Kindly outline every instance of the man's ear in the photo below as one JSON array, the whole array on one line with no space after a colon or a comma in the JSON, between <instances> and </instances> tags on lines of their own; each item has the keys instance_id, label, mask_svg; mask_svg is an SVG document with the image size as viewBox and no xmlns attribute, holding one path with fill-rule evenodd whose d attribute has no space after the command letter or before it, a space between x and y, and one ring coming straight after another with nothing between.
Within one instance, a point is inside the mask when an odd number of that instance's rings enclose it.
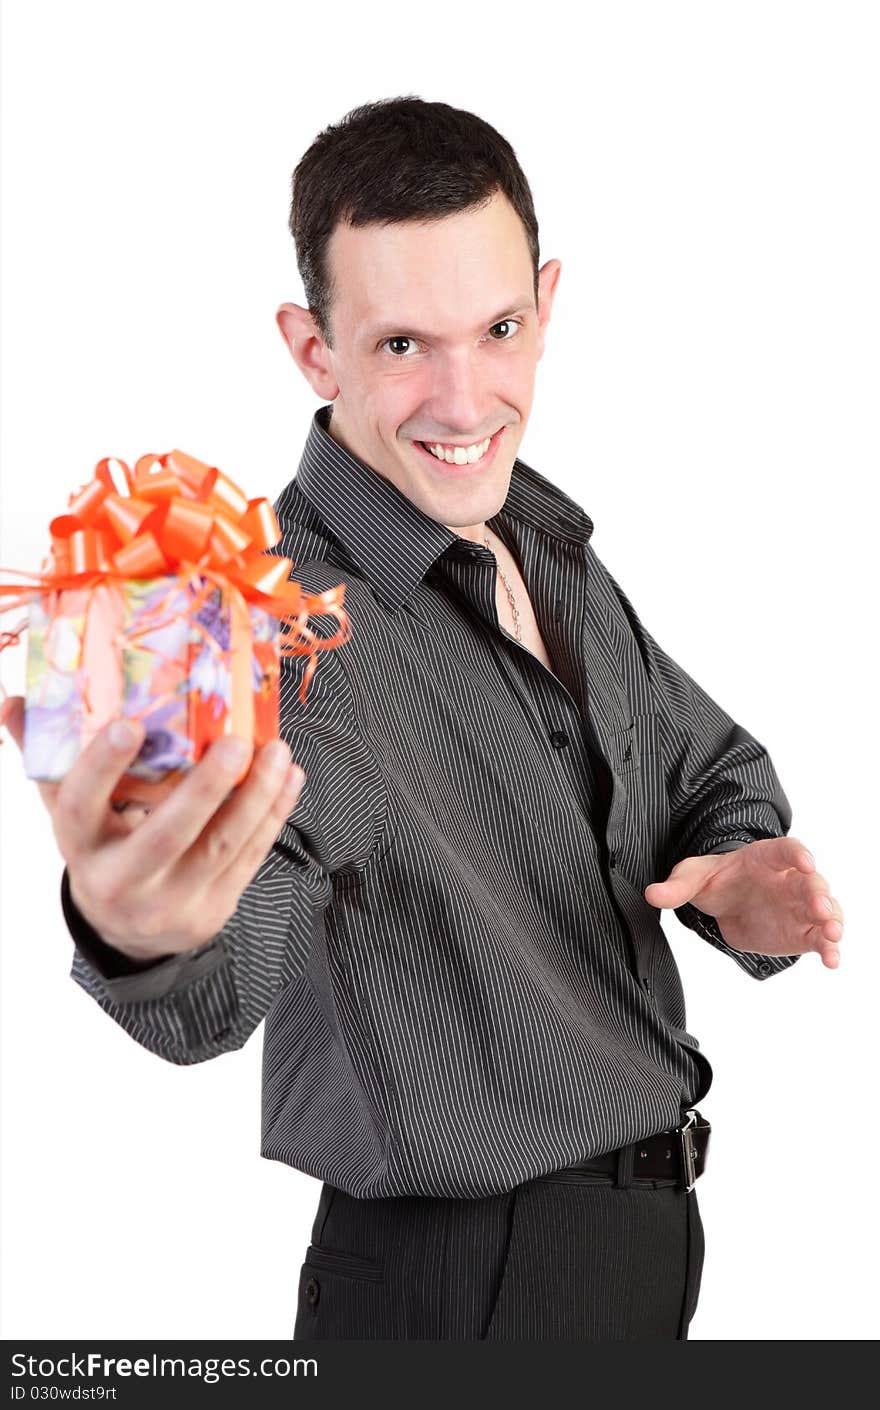
<instances>
[{"instance_id":1,"label":"man's ear","mask_svg":"<svg viewBox=\"0 0 880 1410\"><path fill-rule=\"evenodd\" d=\"M309 309L292 303L282 303L276 313L276 323L291 355L305 378L319 397L326 401L333 401L339 394L339 388L332 371L329 352L319 332L314 319Z\"/></svg>"},{"instance_id":2,"label":"man's ear","mask_svg":"<svg viewBox=\"0 0 880 1410\"><path fill-rule=\"evenodd\" d=\"M546 262L539 271L538 280L538 359L543 355L546 330L550 320L553 302L561 272L561 260L554 259Z\"/></svg>"}]
</instances>

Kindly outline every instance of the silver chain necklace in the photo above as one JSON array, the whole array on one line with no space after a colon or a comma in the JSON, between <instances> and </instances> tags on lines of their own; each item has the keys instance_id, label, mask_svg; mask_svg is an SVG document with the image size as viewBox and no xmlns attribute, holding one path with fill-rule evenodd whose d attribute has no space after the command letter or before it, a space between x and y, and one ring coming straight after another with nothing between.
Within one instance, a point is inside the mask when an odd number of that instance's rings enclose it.
<instances>
[{"instance_id":1,"label":"silver chain necklace","mask_svg":"<svg viewBox=\"0 0 880 1410\"><path fill-rule=\"evenodd\" d=\"M500 565L496 554L496 566L505 587L514 618L515 632L516 639L522 643L520 620L519 614L514 595L507 577ZM494 553L492 546L488 538L484 536L484 543L487 548Z\"/></svg>"}]
</instances>

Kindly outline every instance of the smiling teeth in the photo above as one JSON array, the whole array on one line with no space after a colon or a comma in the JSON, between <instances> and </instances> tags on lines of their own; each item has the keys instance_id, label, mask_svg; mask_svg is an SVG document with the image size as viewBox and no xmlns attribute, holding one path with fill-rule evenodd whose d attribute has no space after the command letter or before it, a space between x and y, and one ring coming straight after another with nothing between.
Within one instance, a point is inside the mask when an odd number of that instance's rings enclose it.
<instances>
[{"instance_id":1,"label":"smiling teeth","mask_svg":"<svg viewBox=\"0 0 880 1410\"><path fill-rule=\"evenodd\" d=\"M473 463L482 458L488 448L492 438L490 437L479 443L466 447L447 448L440 444L430 445L422 443L436 458L444 460L448 463L460 464Z\"/></svg>"}]
</instances>

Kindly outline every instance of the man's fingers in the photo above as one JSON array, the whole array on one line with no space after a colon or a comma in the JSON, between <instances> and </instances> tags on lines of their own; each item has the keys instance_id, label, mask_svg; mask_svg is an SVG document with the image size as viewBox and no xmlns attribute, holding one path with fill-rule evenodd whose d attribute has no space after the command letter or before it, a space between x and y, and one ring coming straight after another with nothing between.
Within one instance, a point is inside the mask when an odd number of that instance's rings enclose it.
<instances>
[{"instance_id":1,"label":"man's fingers","mask_svg":"<svg viewBox=\"0 0 880 1410\"><path fill-rule=\"evenodd\" d=\"M786 893L799 918L802 922L823 932L826 940L839 940L843 934L844 917L842 908L837 900L830 895L827 880L817 872L806 875L792 869L789 873L789 881Z\"/></svg>"},{"instance_id":2,"label":"man's fingers","mask_svg":"<svg viewBox=\"0 0 880 1410\"><path fill-rule=\"evenodd\" d=\"M239 848L232 866L226 871L202 870L197 881L192 862L202 849L202 838L179 863L143 893L147 898L138 911L146 935L157 935L156 924L166 933L184 914L188 917L180 927L183 934L190 932L185 948L201 943L219 930L237 906L242 890L255 873L295 803L302 784L298 780L294 792L285 792L284 782L270 791L270 803L255 828L248 825L244 843L241 839L241 819L248 815L248 808L240 803L246 789L257 795L265 787L266 775L272 773L263 759L261 769L222 803L207 831L215 830L233 813L238 814L239 824L233 828L233 845ZM183 946L175 941L166 947L177 953ZM138 840L133 838L123 844L123 848L131 848ZM113 866L113 878L119 877L119 864ZM149 818L138 830L142 833L149 824ZM290 770L282 770L282 781ZM227 855L225 848L219 855L224 859Z\"/></svg>"},{"instance_id":3,"label":"man's fingers","mask_svg":"<svg viewBox=\"0 0 880 1410\"><path fill-rule=\"evenodd\" d=\"M826 927L819 925L810 928L807 933L809 946L818 952L825 967L836 968L840 964L839 937L833 938L828 935Z\"/></svg>"},{"instance_id":4,"label":"man's fingers","mask_svg":"<svg viewBox=\"0 0 880 1410\"><path fill-rule=\"evenodd\" d=\"M121 778L135 758L143 742L144 728L140 722L119 717L101 729L83 750L59 784L51 808L56 836L60 850L66 859L95 846L105 833L110 799Z\"/></svg>"},{"instance_id":5,"label":"man's fingers","mask_svg":"<svg viewBox=\"0 0 880 1410\"><path fill-rule=\"evenodd\" d=\"M139 875L153 875L177 866L187 854L187 884L202 885L228 865L265 812L290 761L289 749L280 739L263 747L255 758L244 783L229 797L245 756L234 754L232 736L214 742L201 760L144 821L126 847L125 865Z\"/></svg>"},{"instance_id":6,"label":"man's fingers","mask_svg":"<svg viewBox=\"0 0 880 1410\"><path fill-rule=\"evenodd\" d=\"M108 820L108 831L112 837L120 837L127 836L143 823L153 809L153 805L131 800L127 800L119 802L111 803L112 812Z\"/></svg>"},{"instance_id":7,"label":"man's fingers","mask_svg":"<svg viewBox=\"0 0 880 1410\"><path fill-rule=\"evenodd\" d=\"M256 874L277 838L284 824L296 807L305 781L303 776L297 776L298 766L293 766L262 820L250 835L234 859L217 880L218 887L223 887L237 901L243 891Z\"/></svg>"},{"instance_id":8,"label":"man's fingers","mask_svg":"<svg viewBox=\"0 0 880 1410\"><path fill-rule=\"evenodd\" d=\"M21 751L23 747L24 717L24 696L6 696L0 704L0 726L6 726Z\"/></svg>"},{"instance_id":9,"label":"man's fingers","mask_svg":"<svg viewBox=\"0 0 880 1410\"><path fill-rule=\"evenodd\" d=\"M202 888L226 871L265 822L268 813L276 803L283 782L290 772L291 760L289 748L283 740L276 740L262 748L256 755L246 782L229 798L204 830L195 838L189 851L181 860L181 876L185 872L187 887Z\"/></svg>"},{"instance_id":10,"label":"man's fingers","mask_svg":"<svg viewBox=\"0 0 880 1410\"><path fill-rule=\"evenodd\" d=\"M809 921L816 923L826 923L830 920L838 921L842 930L844 918L842 907L829 893L827 883L824 878L820 878L818 884L808 887L806 905Z\"/></svg>"},{"instance_id":11,"label":"man's fingers","mask_svg":"<svg viewBox=\"0 0 880 1410\"><path fill-rule=\"evenodd\" d=\"M33 779L55 826L55 834L63 851L72 835L81 843L97 835L107 810L94 791L94 784L105 776L113 787L136 753L144 736L141 726L134 726L138 730L136 743L124 752L111 749L104 730L91 740L65 776L57 780ZM24 753L24 695L7 695L0 707L0 725L5 725L21 753ZM60 830L56 816L59 792L65 789L65 806L62 810Z\"/></svg>"}]
</instances>

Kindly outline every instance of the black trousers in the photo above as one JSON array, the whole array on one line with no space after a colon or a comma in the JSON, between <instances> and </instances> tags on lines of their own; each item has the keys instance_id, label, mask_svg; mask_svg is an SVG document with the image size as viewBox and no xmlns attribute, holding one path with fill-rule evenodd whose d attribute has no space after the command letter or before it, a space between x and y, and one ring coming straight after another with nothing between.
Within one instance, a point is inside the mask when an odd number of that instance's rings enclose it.
<instances>
[{"instance_id":1,"label":"black trousers","mask_svg":"<svg viewBox=\"0 0 880 1410\"><path fill-rule=\"evenodd\" d=\"M360 1200L324 1183L300 1275L294 1337L298 1340L348 1339L471 1340L685 1340L698 1299L704 1255L704 1237L695 1188L688 1193L673 1181L637 1179L621 1161L617 1176L565 1170L520 1185L512 1191L482 1199L403 1197Z\"/></svg>"}]
</instances>

